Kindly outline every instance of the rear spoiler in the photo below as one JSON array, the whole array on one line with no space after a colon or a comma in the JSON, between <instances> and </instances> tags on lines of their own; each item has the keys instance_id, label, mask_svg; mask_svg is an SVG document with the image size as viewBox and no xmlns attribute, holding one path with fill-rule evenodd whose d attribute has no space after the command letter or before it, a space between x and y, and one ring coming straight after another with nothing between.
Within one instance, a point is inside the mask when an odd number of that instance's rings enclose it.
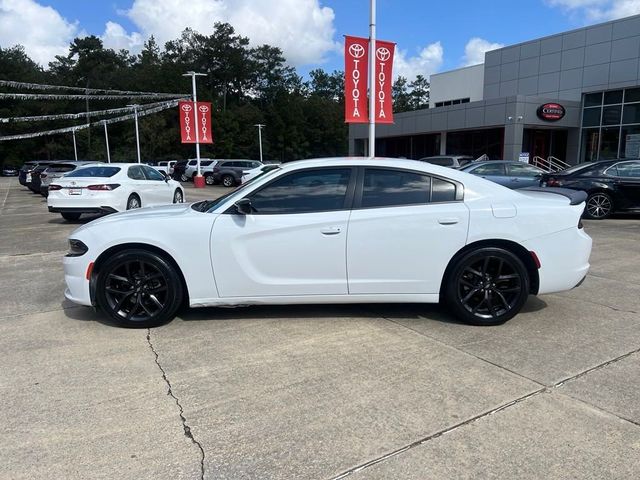
<instances>
[{"instance_id":1,"label":"rear spoiler","mask_svg":"<svg viewBox=\"0 0 640 480\"><path fill-rule=\"evenodd\" d=\"M553 187L528 187L517 190L526 191L539 192L555 194L564 196L570 200L570 205L578 205L586 201L587 197L587 193L583 191L579 190L574 190L565 188Z\"/></svg>"}]
</instances>

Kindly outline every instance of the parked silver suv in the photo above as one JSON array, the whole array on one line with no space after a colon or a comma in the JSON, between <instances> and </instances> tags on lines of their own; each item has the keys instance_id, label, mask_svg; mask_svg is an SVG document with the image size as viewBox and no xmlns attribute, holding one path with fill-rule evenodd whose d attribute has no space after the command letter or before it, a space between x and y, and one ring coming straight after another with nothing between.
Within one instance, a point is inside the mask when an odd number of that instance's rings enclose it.
<instances>
[{"instance_id":1,"label":"parked silver suv","mask_svg":"<svg viewBox=\"0 0 640 480\"><path fill-rule=\"evenodd\" d=\"M42 171L40 175L40 193L47 198L49 186L52 182L52 181L62 177L66 174L82 166L102 163L95 161L60 161L52 164Z\"/></svg>"}]
</instances>

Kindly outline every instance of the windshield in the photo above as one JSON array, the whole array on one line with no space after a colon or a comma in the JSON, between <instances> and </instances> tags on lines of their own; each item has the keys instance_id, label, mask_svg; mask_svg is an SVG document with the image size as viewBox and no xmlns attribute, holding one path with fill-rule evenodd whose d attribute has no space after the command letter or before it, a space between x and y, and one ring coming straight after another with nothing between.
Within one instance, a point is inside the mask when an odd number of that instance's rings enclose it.
<instances>
[{"instance_id":1,"label":"windshield","mask_svg":"<svg viewBox=\"0 0 640 480\"><path fill-rule=\"evenodd\" d=\"M122 169L120 167L102 166L96 166L90 167L80 168L64 176L68 178L71 177L101 177L103 178L112 177Z\"/></svg>"},{"instance_id":2,"label":"windshield","mask_svg":"<svg viewBox=\"0 0 640 480\"><path fill-rule=\"evenodd\" d=\"M235 189L224 195L214 200L207 200L195 203L192 205L192 209L201 212L210 212L216 208L228 198L233 195L246 189L250 185L254 183L255 181L268 175L272 175L276 171L281 168L277 167L266 171L262 172Z\"/></svg>"}]
</instances>

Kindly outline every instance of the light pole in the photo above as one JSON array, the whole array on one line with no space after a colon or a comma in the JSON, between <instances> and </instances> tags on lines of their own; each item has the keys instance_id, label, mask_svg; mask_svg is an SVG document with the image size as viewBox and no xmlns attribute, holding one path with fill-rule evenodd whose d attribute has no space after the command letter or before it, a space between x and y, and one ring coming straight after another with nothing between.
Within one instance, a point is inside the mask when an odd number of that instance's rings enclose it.
<instances>
[{"instance_id":1,"label":"light pole","mask_svg":"<svg viewBox=\"0 0 640 480\"><path fill-rule=\"evenodd\" d=\"M104 130L105 138L106 150L108 163L111 163L110 157L110 153L108 135L107 124L106 120L103 120Z\"/></svg>"},{"instance_id":2,"label":"light pole","mask_svg":"<svg viewBox=\"0 0 640 480\"><path fill-rule=\"evenodd\" d=\"M74 151L74 156L76 161L78 160L77 149L76 140L76 136L75 134L76 130L74 127L72 130L73 141Z\"/></svg>"},{"instance_id":3,"label":"light pole","mask_svg":"<svg viewBox=\"0 0 640 480\"><path fill-rule=\"evenodd\" d=\"M262 142L261 133L262 128L266 127L265 126L264 124L255 124L254 126L258 128L259 144L259 148L260 162L264 161L263 160Z\"/></svg>"},{"instance_id":4,"label":"light pole","mask_svg":"<svg viewBox=\"0 0 640 480\"><path fill-rule=\"evenodd\" d=\"M196 154L197 164L197 170L196 175L194 178L194 187L199 188L204 188L205 184L204 180L201 174L200 163L199 133L199 129L196 120L195 125ZM193 105L194 117L197 121L197 103L196 80L196 76L205 76L206 74L201 73L197 73L194 71L189 71L181 76L187 77L190 76L192 80L192 87Z\"/></svg>"},{"instance_id":5,"label":"light pole","mask_svg":"<svg viewBox=\"0 0 640 480\"><path fill-rule=\"evenodd\" d=\"M136 137L137 157L137 163L141 163L140 146L139 138L138 119L138 110L137 110L139 106L138 104L132 104L126 106L129 107L133 108L134 112L135 128ZM106 125L105 123L105 127L106 129Z\"/></svg>"}]
</instances>

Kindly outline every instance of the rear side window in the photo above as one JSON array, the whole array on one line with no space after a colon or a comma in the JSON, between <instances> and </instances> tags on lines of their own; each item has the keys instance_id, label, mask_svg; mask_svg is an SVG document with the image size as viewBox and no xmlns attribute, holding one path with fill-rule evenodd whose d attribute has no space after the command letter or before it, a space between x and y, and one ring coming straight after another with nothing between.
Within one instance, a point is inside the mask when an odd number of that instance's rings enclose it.
<instances>
[{"instance_id":1,"label":"rear side window","mask_svg":"<svg viewBox=\"0 0 640 480\"><path fill-rule=\"evenodd\" d=\"M640 178L640 162L623 162L625 163L620 163L616 165L617 169L617 176L623 177L627 177ZM611 171L612 169L608 170Z\"/></svg>"},{"instance_id":2,"label":"rear side window","mask_svg":"<svg viewBox=\"0 0 640 480\"><path fill-rule=\"evenodd\" d=\"M257 214L288 214L318 212L344 209L347 191L352 169L346 168L328 168L326 169L308 170L293 173L277 179L270 183L250 197L252 206Z\"/></svg>"},{"instance_id":3,"label":"rear side window","mask_svg":"<svg viewBox=\"0 0 640 480\"><path fill-rule=\"evenodd\" d=\"M141 167L139 166L130 166L128 170L127 174L129 178L136 180L146 180L146 178Z\"/></svg>"},{"instance_id":4,"label":"rear side window","mask_svg":"<svg viewBox=\"0 0 640 480\"><path fill-rule=\"evenodd\" d=\"M211 165L212 161L213 160L203 160L205 161L201 161L200 164L202 166L207 166Z\"/></svg>"},{"instance_id":5,"label":"rear side window","mask_svg":"<svg viewBox=\"0 0 640 480\"><path fill-rule=\"evenodd\" d=\"M433 178L432 185L431 202L451 202L456 200L456 185L452 182L447 181L437 178Z\"/></svg>"},{"instance_id":6,"label":"rear side window","mask_svg":"<svg viewBox=\"0 0 640 480\"><path fill-rule=\"evenodd\" d=\"M430 202L431 176L405 171L378 169L365 169L363 189L361 206L365 208L423 204Z\"/></svg>"},{"instance_id":7,"label":"rear side window","mask_svg":"<svg viewBox=\"0 0 640 480\"><path fill-rule=\"evenodd\" d=\"M75 165L69 164L60 164L62 165L49 166L47 170L48 172L53 173L62 173L69 172L75 170Z\"/></svg>"},{"instance_id":8,"label":"rear side window","mask_svg":"<svg viewBox=\"0 0 640 480\"><path fill-rule=\"evenodd\" d=\"M514 176L527 177L534 177L542 174L543 172L536 167L529 165L525 163L514 163L507 166L510 175Z\"/></svg>"},{"instance_id":9,"label":"rear side window","mask_svg":"<svg viewBox=\"0 0 640 480\"><path fill-rule=\"evenodd\" d=\"M120 167L102 166L95 166L91 167L79 168L70 173L67 174L65 178L74 177L100 177L105 178L112 177L122 169Z\"/></svg>"}]
</instances>

